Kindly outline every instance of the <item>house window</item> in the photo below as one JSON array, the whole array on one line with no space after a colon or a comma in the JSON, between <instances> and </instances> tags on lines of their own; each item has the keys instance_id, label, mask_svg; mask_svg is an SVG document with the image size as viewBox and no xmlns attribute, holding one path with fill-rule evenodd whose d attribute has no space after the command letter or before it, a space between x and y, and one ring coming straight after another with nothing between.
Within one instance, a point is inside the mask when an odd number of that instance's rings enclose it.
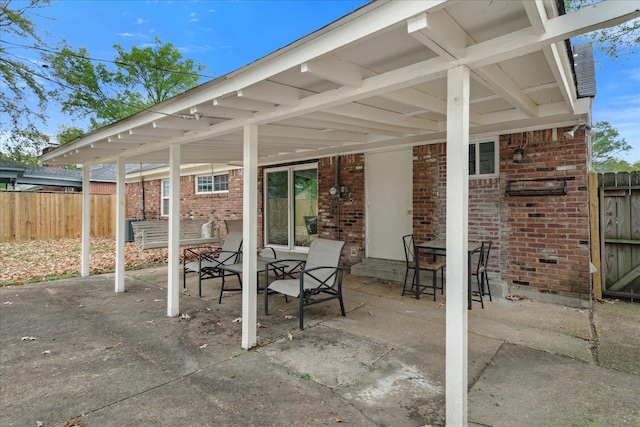
<instances>
[{"instance_id":1,"label":"house window","mask_svg":"<svg viewBox=\"0 0 640 427\"><path fill-rule=\"evenodd\" d=\"M229 174L220 174L218 175L214 175L198 176L196 179L196 194L202 194L222 192L227 192L229 183Z\"/></svg>"},{"instance_id":2,"label":"house window","mask_svg":"<svg viewBox=\"0 0 640 427\"><path fill-rule=\"evenodd\" d=\"M169 216L169 207L170 187L170 180L163 180L161 183L161 216Z\"/></svg>"},{"instance_id":3,"label":"house window","mask_svg":"<svg viewBox=\"0 0 640 427\"><path fill-rule=\"evenodd\" d=\"M498 158L497 142L495 141L485 141L469 144L469 177L483 177L496 176L498 172L497 170Z\"/></svg>"},{"instance_id":4,"label":"house window","mask_svg":"<svg viewBox=\"0 0 640 427\"><path fill-rule=\"evenodd\" d=\"M265 171L265 236L266 244L289 250L307 248L317 235L317 219L318 181L316 164L305 164L280 168L272 168Z\"/></svg>"}]
</instances>

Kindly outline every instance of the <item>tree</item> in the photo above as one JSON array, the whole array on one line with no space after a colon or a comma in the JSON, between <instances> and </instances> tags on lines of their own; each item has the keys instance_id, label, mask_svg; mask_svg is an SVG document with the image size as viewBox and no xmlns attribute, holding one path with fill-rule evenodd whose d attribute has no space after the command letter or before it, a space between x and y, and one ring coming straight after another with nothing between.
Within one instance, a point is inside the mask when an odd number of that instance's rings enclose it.
<instances>
[{"instance_id":1,"label":"tree","mask_svg":"<svg viewBox=\"0 0 640 427\"><path fill-rule=\"evenodd\" d=\"M55 77L62 82L62 111L70 114L77 118L89 118L92 129L115 122L187 90L197 85L200 77L199 72L205 69L204 65L194 63L193 59L184 59L178 49L170 43L163 44L160 39L156 37L154 46L143 48L133 47L128 53L118 44L113 46L117 54L112 62L116 66L109 69L105 63L94 64L86 49L82 48L75 50L66 47L60 53L47 55Z\"/></svg>"},{"instance_id":2,"label":"tree","mask_svg":"<svg viewBox=\"0 0 640 427\"><path fill-rule=\"evenodd\" d=\"M624 138L620 139L619 132L606 121L600 121L594 125L596 132L592 137L592 167L595 172L612 172L626 170L631 170L631 165L625 161L620 160L617 156L623 152L631 150L631 147Z\"/></svg>"},{"instance_id":3,"label":"tree","mask_svg":"<svg viewBox=\"0 0 640 427\"><path fill-rule=\"evenodd\" d=\"M33 48L46 45L29 17L37 9L48 5L50 0L36 0L22 1L12 4L11 0L1 0L0 5L0 81L2 89L0 100L0 119L2 124L0 157L20 163L37 164L40 151L49 142L49 138L38 130L37 124L46 123L45 109L48 101L54 94L43 85L42 81L49 78L39 66L36 59L23 57L16 49Z\"/></svg>"},{"instance_id":4,"label":"tree","mask_svg":"<svg viewBox=\"0 0 640 427\"><path fill-rule=\"evenodd\" d=\"M613 27L599 30L589 33L587 36L593 40L600 51L611 58L618 58L619 54L627 49L630 57L634 56L637 52L637 47L640 43L640 19L635 19ZM573 11L598 3L603 0L564 0L565 8L568 11Z\"/></svg>"}]
</instances>

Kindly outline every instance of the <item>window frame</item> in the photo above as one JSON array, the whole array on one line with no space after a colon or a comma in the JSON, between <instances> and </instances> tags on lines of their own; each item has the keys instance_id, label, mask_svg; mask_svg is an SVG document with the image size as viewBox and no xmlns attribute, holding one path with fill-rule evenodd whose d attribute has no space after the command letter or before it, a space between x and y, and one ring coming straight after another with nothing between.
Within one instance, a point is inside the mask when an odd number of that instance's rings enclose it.
<instances>
[{"instance_id":1,"label":"window frame","mask_svg":"<svg viewBox=\"0 0 640 427\"><path fill-rule=\"evenodd\" d=\"M470 141L469 146L475 146L475 167L476 173L473 174L469 173L469 179L478 179L495 178L499 176L499 138L496 136L492 137L476 139ZM481 174L480 171L480 145L484 143L493 143L494 150L493 154L494 166L495 164L494 172Z\"/></svg>"},{"instance_id":2,"label":"window frame","mask_svg":"<svg viewBox=\"0 0 640 427\"><path fill-rule=\"evenodd\" d=\"M295 188L294 177L296 171L301 170L315 169L317 178L319 181L319 171L318 162L305 163L290 165L270 167L263 170L263 207L265 205L263 221L263 235L267 246L284 250L304 253L308 252L309 247L305 246L297 246L295 236ZM288 229L288 244L285 245L268 242L268 231L269 211L267 207L268 190L268 173L287 171L288 177L288 184L287 188L288 200L288 205L287 209L289 218ZM316 207L316 216L317 214L317 205Z\"/></svg>"},{"instance_id":3,"label":"window frame","mask_svg":"<svg viewBox=\"0 0 640 427\"><path fill-rule=\"evenodd\" d=\"M165 212L165 200L169 201L171 196L170 193L170 180L161 180L160 204L160 215L163 217L169 217L169 212ZM167 211L169 210L169 203L167 203ZM165 182L166 184L166 194L165 194Z\"/></svg>"},{"instance_id":4,"label":"window frame","mask_svg":"<svg viewBox=\"0 0 640 427\"><path fill-rule=\"evenodd\" d=\"M230 176L229 172L223 172L225 173L207 174L197 175L194 184L195 188L194 190L196 195L216 194L227 193L229 192L229 184ZM199 178L210 177L212 182L210 183L211 189L210 191L200 191L199 189L200 187ZM216 178L221 176L227 176L226 183L226 189L222 190L215 190L216 186Z\"/></svg>"}]
</instances>

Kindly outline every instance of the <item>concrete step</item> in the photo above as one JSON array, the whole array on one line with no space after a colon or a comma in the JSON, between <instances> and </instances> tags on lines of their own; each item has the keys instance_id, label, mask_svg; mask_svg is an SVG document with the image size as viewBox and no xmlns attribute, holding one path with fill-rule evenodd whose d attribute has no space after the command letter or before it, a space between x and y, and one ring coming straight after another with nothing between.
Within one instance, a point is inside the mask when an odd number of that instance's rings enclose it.
<instances>
[{"instance_id":1,"label":"concrete step","mask_svg":"<svg viewBox=\"0 0 640 427\"><path fill-rule=\"evenodd\" d=\"M373 277L386 280L394 281L402 283L404 279L405 271L405 261L388 260L373 258L364 258L362 263L351 266L351 274L368 277Z\"/></svg>"}]
</instances>

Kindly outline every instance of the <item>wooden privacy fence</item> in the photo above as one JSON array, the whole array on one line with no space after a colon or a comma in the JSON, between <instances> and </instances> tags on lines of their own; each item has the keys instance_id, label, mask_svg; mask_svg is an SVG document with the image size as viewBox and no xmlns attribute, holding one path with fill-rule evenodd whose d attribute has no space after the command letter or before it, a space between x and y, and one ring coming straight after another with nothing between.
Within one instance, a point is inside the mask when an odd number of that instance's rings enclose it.
<instances>
[{"instance_id":1,"label":"wooden privacy fence","mask_svg":"<svg viewBox=\"0 0 640 427\"><path fill-rule=\"evenodd\" d=\"M600 263L600 275L603 295L640 299L640 172L622 173L613 173L597 174L599 217Z\"/></svg>"},{"instance_id":2,"label":"wooden privacy fence","mask_svg":"<svg viewBox=\"0 0 640 427\"><path fill-rule=\"evenodd\" d=\"M80 238L82 225L82 193L11 192L0 192L0 241L4 242L13 241L68 238ZM108 236L115 236L115 222L116 200L115 195L90 195L91 211L91 235L99 237Z\"/></svg>"}]
</instances>

